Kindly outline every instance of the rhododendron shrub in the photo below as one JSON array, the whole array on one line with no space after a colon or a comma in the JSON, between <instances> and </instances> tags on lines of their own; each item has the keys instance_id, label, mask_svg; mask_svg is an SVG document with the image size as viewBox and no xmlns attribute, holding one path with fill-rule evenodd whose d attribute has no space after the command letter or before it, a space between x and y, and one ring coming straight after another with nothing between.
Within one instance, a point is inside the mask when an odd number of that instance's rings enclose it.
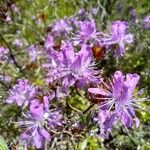
<instances>
[{"instance_id":1,"label":"rhododendron shrub","mask_svg":"<svg viewBox=\"0 0 150 150\"><path fill-rule=\"evenodd\" d=\"M15 115L10 118L10 123L17 125L19 131L17 141L18 147L22 147L26 150L31 148L42 149L53 148L55 141L58 142L66 139L70 137L70 141L78 141L85 138L88 134L106 140L113 136L113 132L116 126L127 129L133 129L140 126L140 118L137 113L137 110L145 109L142 106L142 102L149 100L143 96L141 90L137 88L141 80L140 75L134 72L126 73L120 70L117 70L112 74L105 76L105 67L100 62L105 59L108 58L110 53L113 54L113 59L115 60L124 59L129 48L132 44L134 40L134 36L130 31L130 25L127 21L119 20L114 20L107 29L103 30L94 18L98 11L95 7L90 13L82 9L76 15L66 18L56 20L47 27L47 33L45 33L43 42L40 46L36 43L30 43L30 45L26 46L26 52L28 59L25 63L24 67L20 67L12 50L8 45L6 40L1 36L5 46L0 46L0 61L3 65L6 62L16 67L21 74L10 86L7 86L6 82L2 82L8 92L4 104L10 106L17 107L18 111ZM21 49L27 43L17 38L13 42L14 47ZM84 110L82 106L82 102L72 102L72 99L76 99L76 97L81 98L84 103ZM145 28L148 29L148 16L144 21ZM11 6L17 14L20 10L14 5ZM34 74L38 74L38 79L34 79ZM31 70L31 74L27 71Z\"/></svg>"}]
</instances>

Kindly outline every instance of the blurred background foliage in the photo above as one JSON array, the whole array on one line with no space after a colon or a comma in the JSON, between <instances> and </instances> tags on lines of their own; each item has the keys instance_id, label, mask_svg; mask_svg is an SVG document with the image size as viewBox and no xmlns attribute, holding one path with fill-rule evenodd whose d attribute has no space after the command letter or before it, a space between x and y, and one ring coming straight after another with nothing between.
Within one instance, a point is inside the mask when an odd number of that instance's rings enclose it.
<instances>
[{"instance_id":1,"label":"blurred background foliage","mask_svg":"<svg viewBox=\"0 0 150 150\"><path fill-rule=\"evenodd\" d=\"M12 77L12 82L7 84L6 88L2 83L0 86L0 97L1 101L0 110L0 133L10 145L15 142L15 137L16 139L19 131L15 124L10 123L10 118L15 115L19 111L14 107L4 104L4 100L8 93L8 89L19 78L28 78L37 84L42 85L43 83L42 70L38 66L30 67L29 57L26 48L32 44L36 44L42 47L43 46L48 27L53 22L59 19L74 15L77 12L82 8L86 9L87 11L98 7L98 12L95 17L98 27L102 26L103 30L107 30L113 20L125 20L130 22L130 30L134 35L134 43L128 48L125 56L118 60L114 59L113 54L111 54L105 59L100 62L101 66L105 68L104 73L105 76L109 77L113 74L115 70L121 70L125 73L129 72L133 73L135 72L141 75L141 82L139 85L139 89L144 88L145 97L149 95L150 87L150 31L145 29L143 26L143 20L145 16L150 15L150 2L147 0L0 0L0 46L9 46L11 49L20 67L21 71L12 64L2 63L0 66L1 81L4 75L8 75ZM127 149L150 150L150 112L141 110L138 114L142 121L140 128L126 131L117 126L113 138L108 140L103 140L97 137L94 137L92 132L90 136L86 135L87 138L77 143L76 148L82 150L119 149L117 150ZM78 96L76 96L70 100L70 104L81 108L78 109L84 110L86 105L85 100ZM24 43L22 47L18 47L13 44L15 39L20 39ZM136 19L133 19L131 12L134 8L136 12ZM14 11L11 6L15 4L19 10ZM11 21L5 21L7 15L11 17ZM149 103L143 104L150 109ZM38 63L39 64L44 60L40 60ZM0 150L2 150L0 144Z\"/></svg>"}]
</instances>

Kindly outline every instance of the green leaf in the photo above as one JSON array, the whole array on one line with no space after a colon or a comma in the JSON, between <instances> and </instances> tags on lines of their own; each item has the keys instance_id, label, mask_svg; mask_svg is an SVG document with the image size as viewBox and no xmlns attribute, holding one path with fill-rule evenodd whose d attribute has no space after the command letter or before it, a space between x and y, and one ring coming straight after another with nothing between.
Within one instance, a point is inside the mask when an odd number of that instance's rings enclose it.
<instances>
[{"instance_id":1,"label":"green leaf","mask_svg":"<svg viewBox=\"0 0 150 150\"><path fill-rule=\"evenodd\" d=\"M88 141L86 140L85 140L81 143L80 148L80 150L85 150L87 146Z\"/></svg>"},{"instance_id":2,"label":"green leaf","mask_svg":"<svg viewBox=\"0 0 150 150\"><path fill-rule=\"evenodd\" d=\"M4 137L0 136L0 150L9 150L6 142L3 138Z\"/></svg>"}]
</instances>

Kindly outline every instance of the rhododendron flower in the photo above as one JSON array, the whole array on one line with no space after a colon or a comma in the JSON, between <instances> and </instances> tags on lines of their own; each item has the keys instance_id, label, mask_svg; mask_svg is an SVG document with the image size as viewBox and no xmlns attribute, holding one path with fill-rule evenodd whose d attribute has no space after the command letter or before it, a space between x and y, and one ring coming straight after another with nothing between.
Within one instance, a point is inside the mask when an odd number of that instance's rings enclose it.
<instances>
[{"instance_id":1,"label":"rhododendron flower","mask_svg":"<svg viewBox=\"0 0 150 150\"><path fill-rule=\"evenodd\" d=\"M145 29L146 29L150 30L150 16L146 16L144 19L144 25Z\"/></svg>"},{"instance_id":2,"label":"rhododendron flower","mask_svg":"<svg viewBox=\"0 0 150 150\"><path fill-rule=\"evenodd\" d=\"M99 10L99 8L93 8L91 11L91 12L93 15L97 15L97 14Z\"/></svg>"},{"instance_id":3,"label":"rhododendron flower","mask_svg":"<svg viewBox=\"0 0 150 150\"><path fill-rule=\"evenodd\" d=\"M37 45L32 45L30 46L29 46L27 50L28 50L28 53L31 59L31 61L35 61L36 60L40 57L41 53L41 51L39 51L39 49Z\"/></svg>"},{"instance_id":4,"label":"rhododendron flower","mask_svg":"<svg viewBox=\"0 0 150 150\"><path fill-rule=\"evenodd\" d=\"M117 121L117 117L116 114L108 110L104 110L100 108L98 112L98 115L95 119L94 117L94 122L95 120L98 124L100 128L100 136L107 139L108 137L109 139L109 136L112 130L113 126L116 122Z\"/></svg>"},{"instance_id":5,"label":"rhododendron flower","mask_svg":"<svg viewBox=\"0 0 150 150\"><path fill-rule=\"evenodd\" d=\"M120 71L116 71L113 78L113 81L110 81L109 85L103 82L105 87L106 88L89 88L89 92L94 94L96 98L100 100L105 100L101 102L99 112L99 117L97 118L101 118L101 114L104 115L105 113L104 121L101 122L101 126L105 126L102 128L106 127L104 128L106 129L108 125L110 129L112 127L117 120L120 120L124 126L128 127L132 127L134 124L135 123L138 128L139 124L139 120L136 116L135 112L135 108L139 108L141 106L138 106L136 102L143 101L136 98L136 95L134 95L134 90L139 80L139 75L135 74L127 74L125 77ZM97 97L97 95L101 95L104 97Z\"/></svg>"},{"instance_id":6,"label":"rhododendron flower","mask_svg":"<svg viewBox=\"0 0 150 150\"><path fill-rule=\"evenodd\" d=\"M86 21L79 22L80 30L77 34L75 38L74 39L74 43L75 45L80 44L82 44L87 43L91 38L91 40L97 37L98 33L96 30L96 25L94 20L90 21L84 20Z\"/></svg>"},{"instance_id":7,"label":"rhododendron flower","mask_svg":"<svg viewBox=\"0 0 150 150\"><path fill-rule=\"evenodd\" d=\"M24 114L25 120L19 122L20 125L27 128L23 134L22 134L20 139L22 144L26 147L26 149L32 145L36 147L37 149L45 147L44 146L45 141L50 141L51 139L50 131L49 131L44 127L47 126L48 128L48 125L50 129L54 129L57 126L61 126L62 124L62 116L59 111L49 109L50 105L49 104L49 98L46 96L44 96L43 101L43 103L41 103L37 100L32 100L30 104L30 111L26 114Z\"/></svg>"},{"instance_id":8,"label":"rhododendron flower","mask_svg":"<svg viewBox=\"0 0 150 150\"><path fill-rule=\"evenodd\" d=\"M13 42L13 44L17 47L22 47L24 43L23 42L21 39L15 39Z\"/></svg>"},{"instance_id":9,"label":"rhododendron flower","mask_svg":"<svg viewBox=\"0 0 150 150\"><path fill-rule=\"evenodd\" d=\"M13 5L12 3L11 8L13 11L13 12L18 13L20 12L19 7L17 7L14 3Z\"/></svg>"},{"instance_id":10,"label":"rhododendron flower","mask_svg":"<svg viewBox=\"0 0 150 150\"><path fill-rule=\"evenodd\" d=\"M74 85L75 83L77 86L77 87L81 88L89 84L90 83L94 83L99 81L100 80L97 75L98 75L98 71L94 70L94 66L91 48L85 44L82 48L78 53L75 53L73 48L72 45L67 44L63 46L61 51L60 52L54 51L56 50L51 50L51 55L49 56L51 59L51 63L49 64L49 68L46 69L48 70L47 81L50 83L54 82L54 80L58 80L62 82L63 89L67 92L68 88Z\"/></svg>"},{"instance_id":11,"label":"rhododendron flower","mask_svg":"<svg viewBox=\"0 0 150 150\"><path fill-rule=\"evenodd\" d=\"M114 54L118 57L123 56L125 53L125 45L126 43L129 44L133 42L133 35L131 34L126 34L126 32L129 27L128 23L124 21L115 21L117 22L113 22L111 28L111 35L101 39L102 40L102 44L107 45L111 45L109 46L113 45L117 46L116 53Z\"/></svg>"},{"instance_id":12,"label":"rhododendron flower","mask_svg":"<svg viewBox=\"0 0 150 150\"><path fill-rule=\"evenodd\" d=\"M30 84L31 83L27 80L20 79L16 85L14 85L12 89L11 88L9 92L9 96L6 101L6 102L12 104L12 103L16 103L19 106L23 106L24 109L35 96L37 92L37 88L34 85Z\"/></svg>"},{"instance_id":13,"label":"rhododendron flower","mask_svg":"<svg viewBox=\"0 0 150 150\"><path fill-rule=\"evenodd\" d=\"M52 32L55 34L59 34L57 35L62 34L70 33L72 29L67 23L66 20L60 19L62 20L57 21L55 25L53 27Z\"/></svg>"},{"instance_id":14,"label":"rhododendron flower","mask_svg":"<svg viewBox=\"0 0 150 150\"><path fill-rule=\"evenodd\" d=\"M138 21L138 16L136 10L136 9L131 7L129 11L131 18L131 20L135 22Z\"/></svg>"},{"instance_id":15,"label":"rhododendron flower","mask_svg":"<svg viewBox=\"0 0 150 150\"><path fill-rule=\"evenodd\" d=\"M9 51L8 48L2 47L0 47L0 61L4 61L4 60L8 59L8 55Z\"/></svg>"},{"instance_id":16,"label":"rhododendron flower","mask_svg":"<svg viewBox=\"0 0 150 150\"><path fill-rule=\"evenodd\" d=\"M53 48L54 44L54 40L52 36L49 34L48 34L46 38L45 45L44 45L47 51L48 50L50 49L48 48Z\"/></svg>"}]
</instances>

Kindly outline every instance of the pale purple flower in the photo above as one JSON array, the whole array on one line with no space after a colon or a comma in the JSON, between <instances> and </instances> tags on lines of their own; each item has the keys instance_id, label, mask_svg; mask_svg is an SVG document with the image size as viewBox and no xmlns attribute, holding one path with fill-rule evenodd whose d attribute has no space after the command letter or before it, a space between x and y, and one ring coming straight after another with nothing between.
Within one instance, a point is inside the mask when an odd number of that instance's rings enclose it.
<instances>
[{"instance_id":1,"label":"pale purple flower","mask_svg":"<svg viewBox=\"0 0 150 150\"><path fill-rule=\"evenodd\" d=\"M13 43L16 47L22 47L23 45L23 41L20 39L15 39Z\"/></svg>"},{"instance_id":2,"label":"pale purple flower","mask_svg":"<svg viewBox=\"0 0 150 150\"><path fill-rule=\"evenodd\" d=\"M19 9L15 4L12 4L11 7L12 11L16 13L19 13L20 10Z\"/></svg>"},{"instance_id":3,"label":"pale purple flower","mask_svg":"<svg viewBox=\"0 0 150 150\"><path fill-rule=\"evenodd\" d=\"M123 56L125 53L125 45L128 44L132 43L133 41L133 36L132 34L128 34L126 33L128 28L129 28L129 26L127 22L123 21L115 21L117 22L113 22L111 28L111 33L110 37L108 34L108 36L104 35L107 37L100 39L102 40L102 44L108 46L114 46L114 44L117 48L115 54L118 57Z\"/></svg>"},{"instance_id":4,"label":"pale purple flower","mask_svg":"<svg viewBox=\"0 0 150 150\"><path fill-rule=\"evenodd\" d=\"M29 46L27 50L28 50L28 53L31 59L31 61L36 61L41 55L42 54L41 51L40 51L38 46L36 45L33 45Z\"/></svg>"},{"instance_id":5,"label":"pale purple flower","mask_svg":"<svg viewBox=\"0 0 150 150\"><path fill-rule=\"evenodd\" d=\"M4 75L3 77L3 81L6 83L10 83L12 79L12 77L8 75Z\"/></svg>"},{"instance_id":6,"label":"pale purple flower","mask_svg":"<svg viewBox=\"0 0 150 150\"><path fill-rule=\"evenodd\" d=\"M12 87L12 90L11 88L9 92L9 96L6 101L6 102L10 104L15 103L19 106L23 106L24 109L35 96L37 91L37 88L33 85L27 80L20 79L19 81L18 79L18 83Z\"/></svg>"},{"instance_id":7,"label":"pale purple flower","mask_svg":"<svg viewBox=\"0 0 150 150\"><path fill-rule=\"evenodd\" d=\"M52 37L49 33L46 38L44 48L45 46L46 50L48 50L52 48L53 48L54 44L54 42L53 35Z\"/></svg>"},{"instance_id":8,"label":"pale purple flower","mask_svg":"<svg viewBox=\"0 0 150 150\"><path fill-rule=\"evenodd\" d=\"M130 73L125 76L119 71L116 71L113 78L113 81L110 81L109 84L107 84L103 82L105 88L100 88L102 87L96 88L89 88L89 92L94 94L96 99L98 99L103 102L101 102L99 112L99 117L97 118L100 118L99 123L102 127L100 128L104 129L105 127L106 131L108 129L110 130L117 121L120 120L123 125L127 127L132 127L135 123L138 128L140 122L135 113L135 109L141 107L136 103L144 100L142 99L136 98L136 95L134 95L134 91L139 80L140 76L136 74L130 74ZM101 121L101 116L102 118L104 114L105 116L105 117L104 121ZM104 131L102 129L102 135Z\"/></svg>"},{"instance_id":9,"label":"pale purple flower","mask_svg":"<svg viewBox=\"0 0 150 150\"><path fill-rule=\"evenodd\" d=\"M72 85L77 85L77 87L81 88L89 84L94 82L94 83L99 81L98 73L99 72L94 70L94 65L91 48L89 46L85 45L84 45L78 53L75 53L75 51L71 44L68 43L63 46L62 45L62 50L59 52L52 50L51 51L49 56L51 61L47 66L49 66L49 68L47 68L48 72L47 78L47 82L52 83L56 80L60 81L62 84L64 90L67 91L69 87L74 86Z\"/></svg>"},{"instance_id":10,"label":"pale purple flower","mask_svg":"<svg viewBox=\"0 0 150 150\"><path fill-rule=\"evenodd\" d=\"M130 16L131 16L131 20L134 20L132 21L137 22L138 16L136 11L137 10L131 7L129 10Z\"/></svg>"},{"instance_id":11,"label":"pale purple flower","mask_svg":"<svg viewBox=\"0 0 150 150\"><path fill-rule=\"evenodd\" d=\"M8 22L13 23L11 22L12 20L12 19L9 14L6 14L6 18L5 21Z\"/></svg>"},{"instance_id":12,"label":"pale purple flower","mask_svg":"<svg viewBox=\"0 0 150 150\"><path fill-rule=\"evenodd\" d=\"M85 9L83 8L79 10L78 9L77 15L79 15L79 17L83 17L87 15L87 13Z\"/></svg>"},{"instance_id":13,"label":"pale purple flower","mask_svg":"<svg viewBox=\"0 0 150 150\"><path fill-rule=\"evenodd\" d=\"M0 47L0 61L3 61L8 59L8 55L9 51L8 48L2 47Z\"/></svg>"},{"instance_id":14,"label":"pale purple flower","mask_svg":"<svg viewBox=\"0 0 150 150\"><path fill-rule=\"evenodd\" d=\"M72 29L68 24L66 20L60 19L62 20L57 21L53 27L52 32L58 34L58 35L61 34L66 34L71 32L72 30Z\"/></svg>"},{"instance_id":15,"label":"pale purple flower","mask_svg":"<svg viewBox=\"0 0 150 150\"><path fill-rule=\"evenodd\" d=\"M32 100L30 104L30 110L28 113L24 114L25 120L23 120L19 121L20 126L26 127L26 129L23 133L20 138L21 143L26 147L26 149L31 146L31 145L36 147L37 149L41 148L44 149L44 145L46 141L50 141L52 137L51 138L50 132L50 128L51 130L58 126L62 126L62 116L58 110L49 109L50 106L49 101L49 97L45 96L43 98L43 103L41 103L37 100Z\"/></svg>"},{"instance_id":16,"label":"pale purple flower","mask_svg":"<svg viewBox=\"0 0 150 150\"><path fill-rule=\"evenodd\" d=\"M150 30L150 16L146 16L144 19L144 25L145 29L146 29Z\"/></svg>"},{"instance_id":17,"label":"pale purple flower","mask_svg":"<svg viewBox=\"0 0 150 150\"><path fill-rule=\"evenodd\" d=\"M79 24L80 31L79 31L74 39L74 43L75 45L79 44L83 44L88 42L89 40L93 40L97 37L98 33L96 30L96 25L94 20L90 21L86 20L84 21L80 21Z\"/></svg>"},{"instance_id":18,"label":"pale purple flower","mask_svg":"<svg viewBox=\"0 0 150 150\"><path fill-rule=\"evenodd\" d=\"M99 8L93 8L91 11L91 12L93 15L97 15L97 14L99 10Z\"/></svg>"},{"instance_id":19,"label":"pale purple flower","mask_svg":"<svg viewBox=\"0 0 150 150\"><path fill-rule=\"evenodd\" d=\"M98 114L98 115L95 119L94 117L94 122L95 120L98 124L100 128L100 136L107 139L112 131L112 129L115 123L116 123L117 117L115 113L111 112L108 110L104 110L100 108Z\"/></svg>"}]
</instances>

